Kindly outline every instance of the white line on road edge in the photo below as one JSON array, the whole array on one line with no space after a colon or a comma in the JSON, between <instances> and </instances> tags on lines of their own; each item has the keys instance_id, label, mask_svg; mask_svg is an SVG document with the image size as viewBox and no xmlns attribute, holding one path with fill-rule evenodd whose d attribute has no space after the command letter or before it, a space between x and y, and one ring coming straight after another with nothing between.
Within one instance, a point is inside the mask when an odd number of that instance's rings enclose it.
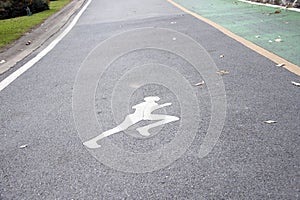
<instances>
[{"instance_id":1,"label":"white line on road edge","mask_svg":"<svg viewBox=\"0 0 300 200\"><path fill-rule=\"evenodd\" d=\"M10 75L2 81L0 83L0 92L4 89L15 80L25 72L29 69L35 64L52 50L66 35L70 32L77 22L83 13L87 8L91 2L93 0L88 0L84 7L83 7L75 17L67 28L53 41L43 50L37 55L32 59L22 66L17 70Z\"/></svg>"},{"instance_id":2,"label":"white line on road edge","mask_svg":"<svg viewBox=\"0 0 300 200\"><path fill-rule=\"evenodd\" d=\"M300 9L296 8L287 8L283 6L270 4L264 3L254 2L246 0L238 0L241 2L247 3L255 5L265 6L270 7L284 9L292 11L300 12Z\"/></svg>"}]
</instances>

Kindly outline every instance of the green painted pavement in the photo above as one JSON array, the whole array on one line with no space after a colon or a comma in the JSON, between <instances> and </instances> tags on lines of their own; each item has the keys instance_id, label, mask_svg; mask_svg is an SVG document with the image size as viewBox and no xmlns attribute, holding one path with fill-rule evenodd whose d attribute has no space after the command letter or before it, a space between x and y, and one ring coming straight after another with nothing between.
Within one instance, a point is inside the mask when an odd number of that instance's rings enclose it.
<instances>
[{"instance_id":1,"label":"green painted pavement","mask_svg":"<svg viewBox=\"0 0 300 200\"><path fill-rule=\"evenodd\" d=\"M300 12L291 11L283 9L275 8L264 6L250 4L234 0L174 0L179 4L192 11L219 24L234 33L254 43L263 48L268 50L293 63L300 66ZM283 42L276 42L275 39L281 39ZM278 14L273 13L278 10L282 11Z\"/></svg>"}]
</instances>

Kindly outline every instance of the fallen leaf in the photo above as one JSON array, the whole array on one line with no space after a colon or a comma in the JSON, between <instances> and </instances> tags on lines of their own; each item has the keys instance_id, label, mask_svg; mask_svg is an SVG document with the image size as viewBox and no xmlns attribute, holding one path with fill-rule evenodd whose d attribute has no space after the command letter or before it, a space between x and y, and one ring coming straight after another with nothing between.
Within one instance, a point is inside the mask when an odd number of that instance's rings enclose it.
<instances>
[{"instance_id":1,"label":"fallen leaf","mask_svg":"<svg viewBox=\"0 0 300 200\"><path fill-rule=\"evenodd\" d=\"M269 124L273 124L278 122L272 120L268 120L266 121L265 122L265 123Z\"/></svg>"},{"instance_id":2,"label":"fallen leaf","mask_svg":"<svg viewBox=\"0 0 300 200\"><path fill-rule=\"evenodd\" d=\"M205 82L203 81L200 82L193 85L196 86L201 86L205 84Z\"/></svg>"},{"instance_id":3,"label":"fallen leaf","mask_svg":"<svg viewBox=\"0 0 300 200\"><path fill-rule=\"evenodd\" d=\"M1 64L5 63L6 61L5 60L1 60L0 63Z\"/></svg>"},{"instance_id":4,"label":"fallen leaf","mask_svg":"<svg viewBox=\"0 0 300 200\"><path fill-rule=\"evenodd\" d=\"M28 40L26 44L27 46L31 44L31 43L30 39L29 42Z\"/></svg>"},{"instance_id":5,"label":"fallen leaf","mask_svg":"<svg viewBox=\"0 0 300 200\"><path fill-rule=\"evenodd\" d=\"M273 13L276 14L282 13L281 12L281 10L277 10Z\"/></svg>"},{"instance_id":6,"label":"fallen leaf","mask_svg":"<svg viewBox=\"0 0 300 200\"><path fill-rule=\"evenodd\" d=\"M274 14L280 14L281 12L281 10L277 10L271 13L266 14L269 15L267 16Z\"/></svg>"},{"instance_id":7,"label":"fallen leaf","mask_svg":"<svg viewBox=\"0 0 300 200\"><path fill-rule=\"evenodd\" d=\"M300 83L292 81L291 82L292 84L296 86L300 87Z\"/></svg>"},{"instance_id":8,"label":"fallen leaf","mask_svg":"<svg viewBox=\"0 0 300 200\"><path fill-rule=\"evenodd\" d=\"M276 66L278 67L282 67L286 65L283 63L278 64Z\"/></svg>"},{"instance_id":9,"label":"fallen leaf","mask_svg":"<svg viewBox=\"0 0 300 200\"><path fill-rule=\"evenodd\" d=\"M229 71L223 70L218 70L220 71L215 72L220 75L224 75L229 74Z\"/></svg>"},{"instance_id":10,"label":"fallen leaf","mask_svg":"<svg viewBox=\"0 0 300 200\"><path fill-rule=\"evenodd\" d=\"M19 149L22 149L28 147L28 144L26 144L19 146Z\"/></svg>"}]
</instances>

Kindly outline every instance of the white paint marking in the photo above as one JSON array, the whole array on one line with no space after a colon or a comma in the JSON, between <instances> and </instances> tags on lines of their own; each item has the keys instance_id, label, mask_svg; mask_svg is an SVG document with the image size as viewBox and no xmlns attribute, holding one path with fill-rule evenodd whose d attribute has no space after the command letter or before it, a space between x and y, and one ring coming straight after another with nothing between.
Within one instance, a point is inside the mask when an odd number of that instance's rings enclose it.
<instances>
[{"instance_id":1,"label":"white paint marking","mask_svg":"<svg viewBox=\"0 0 300 200\"><path fill-rule=\"evenodd\" d=\"M102 147L96 142L98 141L113 134L118 133L127 129L131 126L143 120L158 121L153 123L136 129L139 133L145 137L146 137L150 136L149 129L165 124L179 120L179 118L171 115L153 114L152 112L158 109L171 105L171 103L167 103L160 105L155 102L160 100L160 98L156 96L149 96L151 97L146 97L144 98L145 102L143 102L132 107L136 111L132 114L127 115L123 122L119 125L116 127L106 131L95 137L83 143L83 144L89 148L97 148Z\"/></svg>"},{"instance_id":2,"label":"white paint marking","mask_svg":"<svg viewBox=\"0 0 300 200\"><path fill-rule=\"evenodd\" d=\"M43 50L37 55L32 59L22 66L17 70L2 81L0 83L0 92L4 89L15 80L25 72L29 69L46 55L66 36L72 29L75 25L83 13L89 5L90 4L92 0L88 0L88 1L85 5L74 18L68 27L53 41Z\"/></svg>"},{"instance_id":3,"label":"white paint marking","mask_svg":"<svg viewBox=\"0 0 300 200\"><path fill-rule=\"evenodd\" d=\"M276 8L289 10L291 11L300 12L300 9L296 8L287 8L283 6L270 4L266 3L252 2L253 1L243 0L238 0L241 2L247 3L255 5L264 6Z\"/></svg>"}]
</instances>

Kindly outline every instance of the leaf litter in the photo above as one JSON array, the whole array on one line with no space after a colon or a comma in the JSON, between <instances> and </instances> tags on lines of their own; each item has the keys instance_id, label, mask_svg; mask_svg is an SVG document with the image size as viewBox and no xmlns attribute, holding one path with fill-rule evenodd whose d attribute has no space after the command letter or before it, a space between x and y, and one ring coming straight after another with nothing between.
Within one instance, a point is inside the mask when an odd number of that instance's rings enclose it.
<instances>
[{"instance_id":1,"label":"leaf litter","mask_svg":"<svg viewBox=\"0 0 300 200\"><path fill-rule=\"evenodd\" d=\"M200 82L193 85L196 86L201 86L205 84L205 82L203 81Z\"/></svg>"},{"instance_id":2,"label":"leaf litter","mask_svg":"<svg viewBox=\"0 0 300 200\"><path fill-rule=\"evenodd\" d=\"M300 87L300 83L293 81L291 81L292 84L296 86Z\"/></svg>"},{"instance_id":3,"label":"leaf litter","mask_svg":"<svg viewBox=\"0 0 300 200\"><path fill-rule=\"evenodd\" d=\"M218 70L216 73L220 75L224 75L229 74L229 71L223 70Z\"/></svg>"},{"instance_id":4,"label":"leaf litter","mask_svg":"<svg viewBox=\"0 0 300 200\"><path fill-rule=\"evenodd\" d=\"M264 123L271 124L278 123L276 121L270 120L266 120L268 121L264 121Z\"/></svg>"},{"instance_id":5,"label":"leaf litter","mask_svg":"<svg viewBox=\"0 0 300 200\"><path fill-rule=\"evenodd\" d=\"M280 67L282 67L286 65L284 63L280 63L275 66Z\"/></svg>"},{"instance_id":6,"label":"leaf litter","mask_svg":"<svg viewBox=\"0 0 300 200\"><path fill-rule=\"evenodd\" d=\"M23 149L28 147L28 144L24 144L24 145L19 146L19 149Z\"/></svg>"}]
</instances>

